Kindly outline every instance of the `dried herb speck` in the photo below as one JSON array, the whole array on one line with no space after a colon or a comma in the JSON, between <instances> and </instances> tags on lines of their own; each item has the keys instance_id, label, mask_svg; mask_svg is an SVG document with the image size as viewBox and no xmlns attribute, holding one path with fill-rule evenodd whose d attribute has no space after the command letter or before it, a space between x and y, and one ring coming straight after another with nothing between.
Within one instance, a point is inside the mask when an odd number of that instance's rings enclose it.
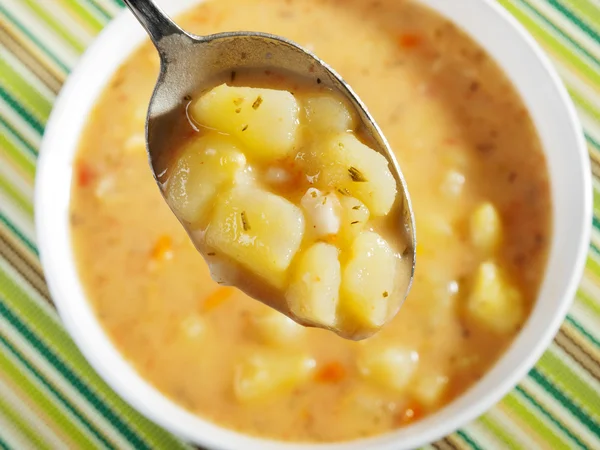
<instances>
[{"instance_id":1,"label":"dried herb speck","mask_svg":"<svg viewBox=\"0 0 600 450\"><path fill-rule=\"evenodd\" d=\"M321 84L321 79L319 78L317 78L317 84Z\"/></svg>"},{"instance_id":2,"label":"dried herb speck","mask_svg":"<svg viewBox=\"0 0 600 450\"><path fill-rule=\"evenodd\" d=\"M214 256L217 254L214 252L211 252L207 253L207 256Z\"/></svg>"},{"instance_id":3,"label":"dried herb speck","mask_svg":"<svg viewBox=\"0 0 600 450\"><path fill-rule=\"evenodd\" d=\"M357 221L355 221L351 222L351 226L352 225L359 223L358 219Z\"/></svg>"},{"instance_id":4,"label":"dried herb speck","mask_svg":"<svg viewBox=\"0 0 600 450\"><path fill-rule=\"evenodd\" d=\"M347 196L351 196L351 194L349 190L345 188L338 188L337 191L341 194Z\"/></svg>"},{"instance_id":5,"label":"dried herb speck","mask_svg":"<svg viewBox=\"0 0 600 450\"><path fill-rule=\"evenodd\" d=\"M235 111L235 113L240 113L241 112L241 108L237 108Z\"/></svg>"},{"instance_id":6,"label":"dried herb speck","mask_svg":"<svg viewBox=\"0 0 600 450\"><path fill-rule=\"evenodd\" d=\"M242 97L238 97L234 99L233 102L235 106L239 106L244 102L244 98Z\"/></svg>"},{"instance_id":7,"label":"dried herb speck","mask_svg":"<svg viewBox=\"0 0 600 450\"><path fill-rule=\"evenodd\" d=\"M358 210L362 207L359 205L357 205L351 208L354 210Z\"/></svg>"},{"instance_id":8,"label":"dried herb speck","mask_svg":"<svg viewBox=\"0 0 600 450\"><path fill-rule=\"evenodd\" d=\"M246 125L248 124L244 125L241 131L246 131L248 129L248 125Z\"/></svg>"},{"instance_id":9,"label":"dried herb speck","mask_svg":"<svg viewBox=\"0 0 600 450\"><path fill-rule=\"evenodd\" d=\"M252 105L252 108L256 110L257 109L259 108L263 101L262 97L259 95L256 99Z\"/></svg>"},{"instance_id":10,"label":"dried herb speck","mask_svg":"<svg viewBox=\"0 0 600 450\"><path fill-rule=\"evenodd\" d=\"M349 167L348 172L353 182L366 182L368 181L363 174L359 170L354 167Z\"/></svg>"},{"instance_id":11,"label":"dried herb speck","mask_svg":"<svg viewBox=\"0 0 600 450\"><path fill-rule=\"evenodd\" d=\"M389 296L388 291L384 291L382 295L383 295L384 298L387 298Z\"/></svg>"},{"instance_id":12,"label":"dried herb speck","mask_svg":"<svg viewBox=\"0 0 600 450\"><path fill-rule=\"evenodd\" d=\"M242 210L241 214L241 218L244 231L246 231L250 230L250 225L248 221L246 212Z\"/></svg>"}]
</instances>

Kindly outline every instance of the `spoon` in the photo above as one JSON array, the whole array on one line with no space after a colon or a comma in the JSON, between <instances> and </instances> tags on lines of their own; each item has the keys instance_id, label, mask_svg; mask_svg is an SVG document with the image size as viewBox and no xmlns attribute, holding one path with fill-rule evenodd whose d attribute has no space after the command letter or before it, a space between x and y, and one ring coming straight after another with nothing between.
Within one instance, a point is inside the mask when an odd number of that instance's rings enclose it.
<instances>
[{"instance_id":1,"label":"spoon","mask_svg":"<svg viewBox=\"0 0 600 450\"><path fill-rule=\"evenodd\" d=\"M362 123L363 128L372 138L377 150L387 159L398 186L400 212L398 230L402 233L407 246L402 257L408 261L411 268L409 278L400 282L405 287L404 300L413 281L416 255L415 223L407 186L396 159L380 129L364 105L348 84L322 60L292 41L275 35L257 32L227 32L204 36L195 36L183 30L170 19L153 0L123 0L148 33L160 56L160 74L150 102L146 124L147 151L155 180L160 184L157 178L163 170L165 157L170 150L169 131L173 129L175 119L171 113L181 107L185 97L203 88L213 88L218 77L246 69L267 69L282 70L304 79L320 80L321 85L338 91L348 99L355 109Z\"/></svg>"}]
</instances>

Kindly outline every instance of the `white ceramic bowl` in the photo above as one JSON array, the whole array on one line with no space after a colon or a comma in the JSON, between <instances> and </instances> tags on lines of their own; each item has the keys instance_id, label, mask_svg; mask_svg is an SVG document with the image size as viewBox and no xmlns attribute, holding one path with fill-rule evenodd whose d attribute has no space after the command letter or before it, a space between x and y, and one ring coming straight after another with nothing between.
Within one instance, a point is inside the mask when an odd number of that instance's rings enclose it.
<instances>
[{"instance_id":1,"label":"white ceramic bowl","mask_svg":"<svg viewBox=\"0 0 600 450\"><path fill-rule=\"evenodd\" d=\"M323 445L282 443L254 438L225 429L191 414L175 404L141 378L114 347L101 327L85 297L74 262L69 229L69 210L72 164L82 128L91 109L105 85L119 65L145 37L144 31L126 10L108 26L84 55L59 96L46 129L37 170L35 203L38 243L45 274L53 297L65 326L89 362L116 392L143 414L158 424L187 440L213 449L244 450L300 450L320 448L330 450L397 450L414 448L442 437L480 415L502 398L530 369L550 342L565 316L583 269L591 229L591 178L587 150L573 106L555 71L539 48L521 26L492 0L420 0L425 4L440 12L465 30L496 59L520 92L532 116L543 144L551 179L553 211L553 233L547 270L535 308L523 329L509 349L486 376L467 392L438 413L412 425L385 435L353 442ZM188 6L191 0L162 1L167 12L176 14Z\"/></svg>"}]
</instances>

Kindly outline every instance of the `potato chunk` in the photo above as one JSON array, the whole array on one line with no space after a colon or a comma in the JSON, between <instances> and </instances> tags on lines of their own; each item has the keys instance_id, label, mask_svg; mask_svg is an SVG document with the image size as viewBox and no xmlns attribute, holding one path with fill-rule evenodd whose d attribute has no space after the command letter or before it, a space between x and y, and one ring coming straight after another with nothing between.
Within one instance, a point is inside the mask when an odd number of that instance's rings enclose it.
<instances>
[{"instance_id":1,"label":"potato chunk","mask_svg":"<svg viewBox=\"0 0 600 450\"><path fill-rule=\"evenodd\" d=\"M360 142L352 133L339 133L326 140L323 145L314 152L316 167L321 173L317 184L332 188L361 200L374 216L386 215L393 205L397 194L396 182L389 168L388 162L384 156Z\"/></svg>"},{"instance_id":2,"label":"potato chunk","mask_svg":"<svg viewBox=\"0 0 600 450\"><path fill-rule=\"evenodd\" d=\"M210 211L216 193L227 185L232 184L237 172L241 171L246 166L246 158L232 138L216 133L210 133L201 137L194 139L185 146L180 155L170 168L166 188L166 197L169 204L175 211L179 218L193 224L200 222Z\"/></svg>"},{"instance_id":3,"label":"potato chunk","mask_svg":"<svg viewBox=\"0 0 600 450\"><path fill-rule=\"evenodd\" d=\"M440 403L443 398L445 392L449 381L448 377L444 375L434 373L418 374L415 381L412 385L412 393L415 398L425 406L430 407Z\"/></svg>"},{"instance_id":4,"label":"potato chunk","mask_svg":"<svg viewBox=\"0 0 600 450\"><path fill-rule=\"evenodd\" d=\"M305 328L298 324L288 317L281 313L269 307L264 306L259 313L252 316L250 320L253 335L261 342L268 345L286 347L298 342L305 333Z\"/></svg>"},{"instance_id":5,"label":"potato chunk","mask_svg":"<svg viewBox=\"0 0 600 450\"><path fill-rule=\"evenodd\" d=\"M214 88L193 102L189 109L192 118L202 125L213 128L231 134L239 139L248 149L247 156L261 160L282 158L288 154L294 147L299 120L299 106L294 96L289 91L243 87L231 87L223 84Z\"/></svg>"},{"instance_id":6,"label":"potato chunk","mask_svg":"<svg viewBox=\"0 0 600 450\"><path fill-rule=\"evenodd\" d=\"M467 303L467 311L469 316L484 326L498 333L507 333L516 330L522 323L525 317L523 301L520 291L510 283L498 267L492 262L484 262L479 267L476 273L474 282Z\"/></svg>"},{"instance_id":7,"label":"potato chunk","mask_svg":"<svg viewBox=\"0 0 600 450\"><path fill-rule=\"evenodd\" d=\"M335 194L325 194L315 188L309 188L301 200L301 205L306 214L308 231L316 237L321 237L338 233L340 226L340 220L341 206Z\"/></svg>"},{"instance_id":8,"label":"potato chunk","mask_svg":"<svg viewBox=\"0 0 600 450\"><path fill-rule=\"evenodd\" d=\"M349 324L354 324L358 327L377 328L384 324L388 317L390 308L390 301L394 293L394 282L396 275L397 257L385 239L375 232L365 231L360 234L352 244L350 258L343 269L339 313L340 319Z\"/></svg>"},{"instance_id":9,"label":"potato chunk","mask_svg":"<svg viewBox=\"0 0 600 450\"><path fill-rule=\"evenodd\" d=\"M336 310L339 299L339 291L341 280L341 272L337 248L329 244L319 242L314 244L300 255L299 260L294 269L286 297L290 310L299 318L315 324L327 326L333 326L336 321Z\"/></svg>"},{"instance_id":10,"label":"potato chunk","mask_svg":"<svg viewBox=\"0 0 600 450\"><path fill-rule=\"evenodd\" d=\"M325 93L326 94L316 95L306 98L303 102L306 123L309 128L311 133L317 133L322 134L327 133L351 131L355 129L357 125L355 114L344 102L335 97Z\"/></svg>"},{"instance_id":11,"label":"potato chunk","mask_svg":"<svg viewBox=\"0 0 600 450\"><path fill-rule=\"evenodd\" d=\"M401 346L388 346L380 347L367 345L361 349L357 359L357 366L360 373L364 378L381 387L398 392L406 391L415 373L418 366L419 356L417 352Z\"/></svg>"},{"instance_id":12,"label":"potato chunk","mask_svg":"<svg viewBox=\"0 0 600 450\"><path fill-rule=\"evenodd\" d=\"M299 208L285 199L258 188L244 186L235 188L220 196L205 236L206 245L218 252L222 252L275 287L283 288L285 284L285 274L292 259L298 250L304 234L305 224L303 214Z\"/></svg>"},{"instance_id":13,"label":"potato chunk","mask_svg":"<svg viewBox=\"0 0 600 450\"><path fill-rule=\"evenodd\" d=\"M501 240L502 228L500 217L495 207L489 202L484 202L475 209L470 219L470 231L471 241L477 249L486 254L489 254L496 250Z\"/></svg>"},{"instance_id":14,"label":"potato chunk","mask_svg":"<svg viewBox=\"0 0 600 450\"><path fill-rule=\"evenodd\" d=\"M291 354L282 352L262 352L251 353L235 367L234 380L234 393L237 399L242 402L248 402L264 400L290 390L307 380L316 365L315 360L304 355Z\"/></svg>"},{"instance_id":15,"label":"potato chunk","mask_svg":"<svg viewBox=\"0 0 600 450\"><path fill-rule=\"evenodd\" d=\"M359 200L355 198L346 196L340 196L339 201L342 208L342 217L340 230L338 234L338 243L342 246L349 246L354 240L364 229L370 217L370 213L367 207Z\"/></svg>"}]
</instances>

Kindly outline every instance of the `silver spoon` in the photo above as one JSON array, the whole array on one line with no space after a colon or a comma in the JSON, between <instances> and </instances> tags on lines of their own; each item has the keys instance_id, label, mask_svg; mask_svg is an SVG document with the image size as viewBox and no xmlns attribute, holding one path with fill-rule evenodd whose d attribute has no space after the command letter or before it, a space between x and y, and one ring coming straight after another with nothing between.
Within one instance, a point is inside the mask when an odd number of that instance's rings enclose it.
<instances>
[{"instance_id":1,"label":"silver spoon","mask_svg":"<svg viewBox=\"0 0 600 450\"><path fill-rule=\"evenodd\" d=\"M371 135L377 150L386 157L399 187L398 191L401 198L399 231L403 233L407 247L402 257L410 263L410 277L402 283L405 287L405 298L413 281L416 256L416 241L414 217L406 184L396 159L380 129L364 105L348 84L322 60L293 42L282 37L258 32L227 32L204 36L195 36L183 30L170 19L153 0L123 0L147 32L158 51L161 63L160 74L149 107L146 124L147 151L154 176L158 183L158 176L163 169L164 156L170 151L169 131L174 126L171 113L181 107L185 97L203 88L213 87L217 78L237 70L252 69L278 69L305 79L319 80L322 85L336 90L346 96L356 110L367 133Z\"/></svg>"}]
</instances>

